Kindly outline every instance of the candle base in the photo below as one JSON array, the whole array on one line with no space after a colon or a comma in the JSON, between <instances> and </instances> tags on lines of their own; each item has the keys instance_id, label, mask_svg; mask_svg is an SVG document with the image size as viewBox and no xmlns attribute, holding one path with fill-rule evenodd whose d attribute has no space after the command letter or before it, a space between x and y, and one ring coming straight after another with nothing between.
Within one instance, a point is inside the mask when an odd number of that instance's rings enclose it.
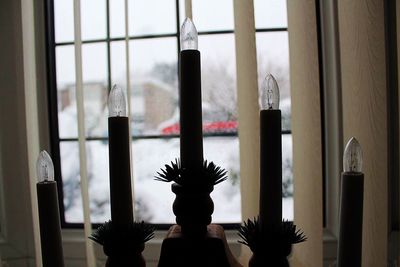
<instances>
[{"instance_id":1,"label":"candle base","mask_svg":"<svg viewBox=\"0 0 400 267\"><path fill-rule=\"evenodd\" d=\"M105 267L130 267L137 266L142 267L146 266L145 260L141 254L145 247L145 243L154 237L154 229L152 226L148 225L143 222L139 223L135 222L127 227L121 227L118 225L113 225L112 221L110 220L98 228L89 238L99 244L103 246L104 253L108 256Z\"/></svg>"},{"instance_id":2,"label":"candle base","mask_svg":"<svg viewBox=\"0 0 400 267\"><path fill-rule=\"evenodd\" d=\"M265 267L270 266L277 267L275 266L284 267L289 266L287 258L291 254L293 244L300 243L306 241L306 238L302 231L296 229L296 225L288 221L282 221L281 224L280 229L261 229L259 219L255 217L254 221L249 219L243 223L245 224L239 228L239 236L243 239L239 242L248 246L253 253L249 263L249 267Z\"/></svg>"},{"instance_id":3,"label":"candle base","mask_svg":"<svg viewBox=\"0 0 400 267\"><path fill-rule=\"evenodd\" d=\"M171 187L172 190L176 195L173 205L173 211L176 216L176 223L181 226L182 232L187 236L204 236L207 232L207 226L212 222L212 214L214 210L214 205L209 193L213 192L213 187L206 188L204 191L198 190L187 190L191 188L174 183Z\"/></svg>"},{"instance_id":4,"label":"candle base","mask_svg":"<svg viewBox=\"0 0 400 267\"><path fill-rule=\"evenodd\" d=\"M277 258L277 256L272 254L264 253L254 253L250 259L248 267L269 267L267 266L276 267L288 267L290 266L288 261L286 257Z\"/></svg>"},{"instance_id":5,"label":"candle base","mask_svg":"<svg viewBox=\"0 0 400 267\"><path fill-rule=\"evenodd\" d=\"M139 252L129 253L127 253L123 255L118 255L110 256L108 257L106 262L105 267L146 267L146 262L140 250Z\"/></svg>"},{"instance_id":6,"label":"candle base","mask_svg":"<svg viewBox=\"0 0 400 267\"><path fill-rule=\"evenodd\" d=\"M212 224L207 227L205 236L197 238L189 238L182 232L182 228L178 225L174 225L170 228L166 237L163 242L158 267L168 267L172 266L177 267L185 267L189 266L194 267L242 267L233 256L228 246L223 228L219 225Z\"/></svg>"}]
</instances>

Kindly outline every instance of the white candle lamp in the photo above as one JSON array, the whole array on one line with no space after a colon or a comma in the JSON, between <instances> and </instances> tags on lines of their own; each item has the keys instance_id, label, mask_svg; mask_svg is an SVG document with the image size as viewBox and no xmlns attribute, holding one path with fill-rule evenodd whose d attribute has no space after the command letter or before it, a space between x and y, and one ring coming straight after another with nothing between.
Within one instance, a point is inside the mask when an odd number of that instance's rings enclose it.
<instances>
[{"instance_id":1,"label":"white candle lamp","mask_svg":"<svg viewBox=\"0 0 400 267\"><path fill-rule=\"evenodd\" d=\"M348 142L345 148L343 158L343 166L344 172L362 172L362 150L360 145L357 139L353 137L348 141Z\"/></svg>"},{"instance_id":2,"label":"white candle lamp","mask_svg":"<svg viewBox=\"0 0 400 267\"><path fill-rule=\"evenodd\" d=\"M37 173L37 177L39 181L40 182L54 181L54 166L51 158L49 154L44 150L42 151L41 151L37 159L36 165Z\"/></svg>"},{"instance_id":3,"label":"white candle lamp","mask_svg":"<svg viewBox=\"0 0 400 267\"><path fill-rule=\"evenodd\" d=\"M190 18L186 18L183 23L181 29L180 35L180 39L181 51L186 50L197 50L198 48L198 33L196 28L194 24Z\"/></svg>"},{"instance_id":4,"label":"white candle lamp","mask_svg":"<svg viewBox=\"0 0 400 267\"><path fill-rule=\"evenodd\" d=\"M110 117L127 117L125 96L123 91L121 87L114 85L110 92L108 100L109 116Z\"/></svg>"},{"instance_id":5,"label":"white candle lamp","mask_svg":"<svg viewBox=\"0 0 400 267\"><path fill-rule=\"evenodd\" d=\"M265 110L269 110L271 109L275 110L279 109L279 105L280 97L279 87L277 82L273 75L269 74L265 77L265 78L262 84L261 108Z\"/></svg>"}]
</instances>

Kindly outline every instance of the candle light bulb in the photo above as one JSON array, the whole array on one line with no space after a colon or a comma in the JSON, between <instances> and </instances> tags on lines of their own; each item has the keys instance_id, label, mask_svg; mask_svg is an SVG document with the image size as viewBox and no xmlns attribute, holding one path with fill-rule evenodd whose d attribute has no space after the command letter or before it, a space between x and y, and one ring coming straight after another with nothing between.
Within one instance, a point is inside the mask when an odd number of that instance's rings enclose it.
<instances>
[{"instance_id":1,"label":"candle light bulb","mask_svg":"<svg viewBox=\"0 0 400 267\"><path fill-rule=\"evenodd\" d=\"M110 117L126 117L126 105L125 96L123 91L121 87L114 85L110 92L108 100L109 116Z\"/></svg>"},{"instance_id":2,"label":"candle light bulb","mask_svg":"<svg viewBox=\"0 0 400 267\"><path fill-rule=\"evenodd\" d=\"M198 33L196 28L194 24L190 18L186 18L183 23L181 28L180 39L181 51L184 50L197 50L198 48Z\"/></svg>"},{"instance_id":3,"label":"candle light bulb","mask_svg":"<svg viewBox=\"0 0 400 267\"><path fill-rule=\"evenodd\" d=\"M273 75L269 74L265 77L265 78L263 82L262 89L262 104L261 102L262 109L272 109L276 110L279 109L279 102L280 96L278 83L277 82Z\"/></svg>"},{"instance_id":4,"label":"candle light bulb","mask_svg":"<svg viewBox=\"0 0 400 267\"><path fill-rule=\"evenodd\" d=\"M344 172L361 172L362 170L362 150L360 145L356 138L352 137L348 142L345 148L343 158L343 166Z\"/></svg>"},{"instance_id":5,"label":"candle light bulb","mask_svg":"<svg viewBox=\"0 0 400 267\"><path fill-rule=\"evenodd\" d=\"M53 181L54 179L54 166L51 158L49 154L44 150L42 151L41 151L37 159L36 165L37 171L37 177L39 181L39 182L48 181Z\"/></svg>"}]
</instances>

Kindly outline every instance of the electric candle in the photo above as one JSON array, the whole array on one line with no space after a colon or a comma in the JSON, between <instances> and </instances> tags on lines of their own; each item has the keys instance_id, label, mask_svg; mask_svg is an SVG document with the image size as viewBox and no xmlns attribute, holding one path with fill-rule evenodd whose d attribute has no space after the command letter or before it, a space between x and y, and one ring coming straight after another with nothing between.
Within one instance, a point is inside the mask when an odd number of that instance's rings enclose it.
<instances>
[{"instance_id":1,"label":"electric candle","mask_svg":"<svg viewBox=\"0 0 400 267\"><path fill-rule=\"evenodd\" d=\"M108 103L109 113L108 123L109 143L109 158L110 190L111 216L113 225L119 228L126 228L132 225L133 221L133 210L131 184L130 156L129 141L129 121L126 115L126 104L124 92L120 87L114 85L109 95Z\"/></svg>"},{"instance_id":2,"label":"electric candle","mask_svg":"<svg viewBox=\"0 0 400 267\"><path fill-rule=\"evenodd\" d=\"M352 267L361 266L362 252L362 236L363 214L363 202L364 180L364 175L362 172L362 152L361 147L356 138L352 137L347 144L343 156L343 167L344 171L342 174L340 207L340 227L338 253L338 267Z\"/></svg>"},{"instance_id":3,"label":"electric candle","mask_svg":"<svg viewBox=\"0 0 400 267\"><path fill-rule=\"evenodd\" d=\"M274 77L270 73L264 80L262 87L262 98L260 116L260 197L259 208L260 210L259 217L262 236L269 236L280 231L282 219L282 149L281 126L281 112L279 109L279 87Z\"/></svg>"},{"instance_id":4,"label":"electric candle","mask_svg":"<svg viewBox=\"0 0 400 267\"><path fill-rule=\"evenodd\" d=\"M37 193L39 217L40 230L42 257L43 267L64 266L62 244L60 219L59 210L57 188L57 184L54 180L54 168L53 163L49 155L46 151L41 151L36 162L37 172L37 176L39 181L37 184Z\"/></svg>"},{"instance_id":5,"label":"electric candle","mask_svg":"<svg viewBox=\"0 0 400 267\"><path fill-rule=\"evenodd\" d=\"M198 45L198 39L196 27L190 19L186 18L182 26L180 38L181 42L181 49L179 57L180 99L180 154L182 167L193 173L199 173L203 163L203 151L202 128L201 76L200 53L197 49Z\"/></svg>"}]
</instances>

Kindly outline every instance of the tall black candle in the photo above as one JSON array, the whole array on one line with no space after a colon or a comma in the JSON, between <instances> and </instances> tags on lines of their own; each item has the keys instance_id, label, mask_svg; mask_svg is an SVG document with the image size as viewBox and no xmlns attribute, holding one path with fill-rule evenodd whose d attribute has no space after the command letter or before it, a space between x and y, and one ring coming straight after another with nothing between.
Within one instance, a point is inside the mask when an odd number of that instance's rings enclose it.
<instances>
[{"instance_id":1,"label":"tall black candle","mask_svg":"<svg viewBox=\"0 0 400 267\"><path fill-rule=\"evenodd\" d=\"M182 167L187 169L196 173L202 167L203 159L202 121L201 81L200 53L197 49L197 31L192 21L187 17L181 28L181 51L179 57L179 72L180 86L179 90L180 110L180 154Z\"/></svg>"},{"instance_id":2,"label":"tall black candle","mask_svg":"<svg viewBox=\"0 0 400 267\"><path fill-rule=\"evenodd\" d=\"M338 267L354 267L361 266L362 262L362 238L363 216L363 202L364 180L364 175L362 172L362 151L359 143L354 137L349 140L346 146L343 157L344 171L342 174L341 190L340 207L340 223L338 253Z\"/></svg>"},{"instance_id":3,"label":"tall black candle","mask_svg":"<svg viewBox=\"0 0 400 267\"><path fill-rule=\"evenodd\" d=\"M133 210L131 184L130 154L129 129L129 121L126 115L126 103L124 93L120 87L114 86L110 93L108 102L109 110L108 126L109 140L109 163L110 185L111 216L113 224L119 228L131 226L133 222Z\"/></svg>"},{"instance_id":4,"label":"tall black candle","mask_svg":"<svg viewBox=\"0 0 400 267\"><path fill-rule=\"evenodd\" d=\"M260 112L260 204L260 215L259 219L260 221L261 231L264 236L270 235L279 231L281 226L282 218L282 148L281 125L281 111L278 109L279 105L279 89L276 81L272 75L268 75L265 79L263 85L262 108Z\"/></svg>"},{"instance_id":5,"label":"tall black candle","mask_svg":"<svg viewBox=\"0 0 400 267\"><path fill-rule=\"evenodd\" d=\"M37 170L39 182L37 184L37 193L39 217L41 247L43 267L64 266L60 219L58 201L57 188L57 184L54 180L54 169L52 161L49 155L46 151L42 151L39 155L37 162Z\"/></svg>"}]
</instances>

